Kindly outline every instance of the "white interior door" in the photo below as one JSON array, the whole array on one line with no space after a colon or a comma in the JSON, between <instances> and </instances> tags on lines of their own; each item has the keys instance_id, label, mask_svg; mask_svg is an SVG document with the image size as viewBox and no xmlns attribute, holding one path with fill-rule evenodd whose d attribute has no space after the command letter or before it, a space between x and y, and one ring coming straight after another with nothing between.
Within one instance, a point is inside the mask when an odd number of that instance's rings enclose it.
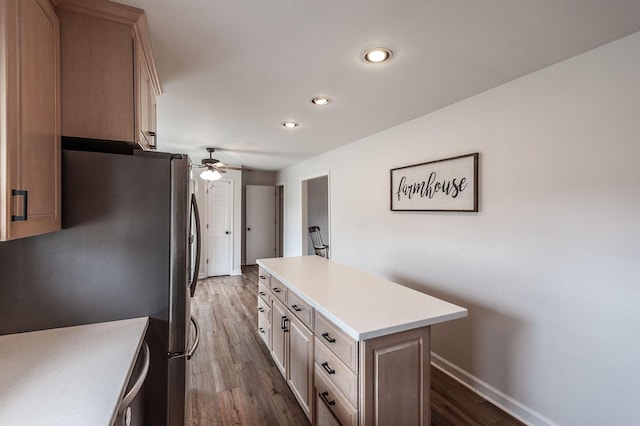
<instances>
[{"instance_id":1,"label":"white interior door","mask_svg":"<svg viewBox=\"0 0 640 426\"><path fill-rule=\"evenodd\" d=\"M207 249L208 253L207 258L207 275L212 276L229 275L231 271L231 185L230 181L215 181L208 184L207 199Z\"/></svg>"},{"instance_id":2,"label":"white interior door","mask_svg":"<svg viewBox=\"0 0 640 426\"><path fill-rule=\"evenodd\" d=\"M250 265L255 264L257 259L264 258L271 258L276 256L275 249L275 186L251 185L246 185L246 228L245 232L246 250L246 264Z\"/></svg>"}]
</instances>

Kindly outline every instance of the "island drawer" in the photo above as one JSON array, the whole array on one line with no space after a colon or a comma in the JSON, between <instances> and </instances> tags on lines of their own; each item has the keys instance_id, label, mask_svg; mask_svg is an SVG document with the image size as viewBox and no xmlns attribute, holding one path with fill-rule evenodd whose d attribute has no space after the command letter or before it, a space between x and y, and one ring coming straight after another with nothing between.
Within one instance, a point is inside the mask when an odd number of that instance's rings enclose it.
<instances>
[{"instance_id":1,"label":"island drawer","mask_svg":"<svg viewBox=\"0 0 640 426\"><path fill-rule=\"evenodd\" d=\"M271 275L267 272L261 267L259 267L258 278L259 276L259 281L262 282L268 287L270 286L270 281Z\"/></svg>"},{"instance_id":2,"label":"island drawer","mask_svg":"<svg viewBox=\"0 0 640 426\"><path fill-rule=\"evenodd\" d=\"M292 291L288 291L287 300L287 305L288 307L300 321L304 323L309 329L313 329L312 325L313 313L313 308Z\"/></svg>"},{"instance_id":3,"label":"island drawer","mask_svg":"<svg viewBox=\"0 0 640 426\"><path fill-rule=\"evenodd\" d=\"M282 302L285 304L287 303L287 287L282 283L280 281L273 277L271 277L271 290L273 294L274 295Z\"/></svg>"},{"instance_id":4,"label":"island drawer","mask_svg":"<svg viewBox=\"0 0 640 426\"><path fill-rule=\"evenodd\" d=\"M320 341L328 348L353 372L357 373L358 344L338 327L317 311L315 311L314 330L315 334Z\"/></svg>"},{"instance_id":5,"label":"island drawer","mask_svg":"<svg viewBox=\"0 0 640 426\"><path fill-rule=\"evenodd\" d=\"M271 319L270 311L271 309L269 305L260 297L258 299L258 318L264 318L267 323L270 324L270 317Z\"/></svg>"},{"instance_id":6,"label":"island drawer","mask_svg":"<svg viewBox=\"0 0 640 426\"><path fill-rule=\"evenodd\" d=\"M352 405L356 406L358 397L358 376L348 368L340 361L338 357L334 354L316 337L314 357L316 365L316 370L327 379L331 381L344 395Z\"/></svg>"},{"instance_id":7,"label":"island drawer","mask_svg":"<svg viewBox=\"0 0 640 426\"><path fill-rule=\"evenodd\" d=\"M271 292L267 286L261 282L259 282L258 287L258 294L261 299L269 306L271 305Z\"/></svg>"},{"instance_id":8,"label":"island drawer","mask_svg":"<svg viewBox=\"0 0 640 426\"><path fill-rule=\"evenodd\" d=\"M318 419L318 415L327 418L329 424L332 424L330 416L325 415L327 409L332 413L343 426L357 426L358 412L356 408L348 402L348 401L335 386L331 381L326 381L319 365L315 363L315 372L314 376L316 396L316 418L314 424L319 424Z\"/></svg>"},{"instance_id":9,"label":"island drawer","mask_svg":"<svg viewBox=\"0 0 640 426\"><path fill-rule=\"evenodd\" d=\"M269 323L263 316L259 316L258 321L258 331L261 338L264 342L268 349L271 350L271 327Z\"/></svg>"}]
</instances>

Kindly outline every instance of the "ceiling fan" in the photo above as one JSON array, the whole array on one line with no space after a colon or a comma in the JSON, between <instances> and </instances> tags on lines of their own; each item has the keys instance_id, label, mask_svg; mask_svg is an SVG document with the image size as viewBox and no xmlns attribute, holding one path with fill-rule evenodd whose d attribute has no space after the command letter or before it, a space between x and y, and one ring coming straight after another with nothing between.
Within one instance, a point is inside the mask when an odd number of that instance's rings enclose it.
<instances>
[{"instance_id":1,"label":"ceiling fan","mask_svg":"<svg viewBox=\"0 0 640 426\"><path fill-rule=\"evenodd\" d=\"M213 181L221 179L223 173L226 173L226 170L245 170L241 167L229 166L216 159L212 157L215 148L209 147L205 149L209 152L209 158L205 158L201 160L201 165L194 164L193 167L202 168L207 168L200 175L201 179Z\"/></svg>"}]
</instances>

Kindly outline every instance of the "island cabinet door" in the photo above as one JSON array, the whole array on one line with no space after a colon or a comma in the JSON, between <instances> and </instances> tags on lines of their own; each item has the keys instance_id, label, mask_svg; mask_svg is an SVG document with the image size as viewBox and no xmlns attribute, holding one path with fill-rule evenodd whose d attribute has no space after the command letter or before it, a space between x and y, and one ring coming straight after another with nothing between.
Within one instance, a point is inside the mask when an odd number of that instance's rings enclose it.
<instances>
[{"instance_id":1,"label":"island cabinet door","mask_svg":"<svg viewBox=\"0 0 640 426\"><path fill-rule=\"evenodd\" d=\"M311 420L313 399L313 370L314 342L312 332L297 318L294 315L291 319L289 330L289 353L287 374L286 378L288 384L309 420Z\"/></svg>"},{"instance_id":2,"label":"island cabinet door","mask_svg":"<svg viewBox=\"0 0 640 426\"><path fill-rule=\"evenodd\" d=\"M272 357L283 376L286 377L286 371L288 346L287 335L289 331L290 323L289 325L290 318L288 311L283 304L274 298L272 302L272 307L271 311L272 317L271 323L272 343L271 353Z\"/></svg>"},{"instance_id":3,"label":"island cabinet door","mask_svg":"<svg viewBox=\"0 0 640 426\"><path fill-rule=\"evenodd\" d=\"M430 422L429 390L430 384L430 327L421 328L375 338L361 342L360 367L361 392L360 397L360 425L378 425L393 424L410 426L415 425L429 426Z\"/></svg>"}]
</instances>

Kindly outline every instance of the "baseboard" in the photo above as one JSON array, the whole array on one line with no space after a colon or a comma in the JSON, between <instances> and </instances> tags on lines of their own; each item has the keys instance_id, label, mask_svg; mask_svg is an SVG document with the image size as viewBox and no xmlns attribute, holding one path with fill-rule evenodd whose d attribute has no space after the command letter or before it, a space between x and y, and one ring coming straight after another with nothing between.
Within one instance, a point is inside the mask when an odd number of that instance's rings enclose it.
<instances>
[{"instance_id":1,"label":"baseboard","mask_svg":"<svg viewBox=\"0 0 640 426\"><path fill-rule=\"evenodd\" d=\"M236 270L232 270L230 274L231 275L233 276L242 275L242 270L240 269L234 269Z\"/></svg>"},{"instance_id":2,"label":"baseboard","mask_svg":"<svg viewBox=\"0 0 640 426\"><path fill-rule=\"evenodd\" d=\"M476 377L465 371L438 355L432 352L431 355L431 364L452 378L498 407L504 411L527 425L544 426L558 426L556 423L533 410Z\"/></svg>"}]
</instances>

